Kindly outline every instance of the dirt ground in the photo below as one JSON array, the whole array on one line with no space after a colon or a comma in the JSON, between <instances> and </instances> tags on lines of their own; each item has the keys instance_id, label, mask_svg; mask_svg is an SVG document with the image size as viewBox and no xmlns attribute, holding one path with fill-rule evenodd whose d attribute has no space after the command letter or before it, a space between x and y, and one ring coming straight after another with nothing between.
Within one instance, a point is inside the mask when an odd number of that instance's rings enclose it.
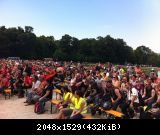
<instances>
[{"instance_id":1,"label":"dirt ground","mask_svg":"<svg viewBox=\"0 0 160 135\"><path fill-rule=\"evenodd\" d=\"M55 119L57 115L57 113L54 113L54 110L52 114L50 112L50 102L47 102L45 106L45 108L46 112L43 114L38 114L34 113L34 105L25 106L25 102L24 104L25 98L19 98L16 96L15 95L13 96L9 99L7 97L6 101L4 95L0 95L0 119ZM97 117L94 117L94 119L100 119L103 117L99 116L95 116ZM138 119L139 116L136 116L132 119Z\"/></svg>"},{"instance_id":2,"label":"dirt ground","mask_svg":"<svg viewBox=\"0 0 160 135\"><path fill-rule=\"evenodd\" d=\"M25 102L24 104L25 98L17 98L17 96L12 96L9 100L8 97L5 101L4 95L0 95L0 119L53 119L58 115L56 114L51 114L50 111L50 104L51 103L47 102L45 107L46 112L43 114L39 114L39 115L35 113L34 112L34 105L25 106Z\"/></svg>"}]
</instances>

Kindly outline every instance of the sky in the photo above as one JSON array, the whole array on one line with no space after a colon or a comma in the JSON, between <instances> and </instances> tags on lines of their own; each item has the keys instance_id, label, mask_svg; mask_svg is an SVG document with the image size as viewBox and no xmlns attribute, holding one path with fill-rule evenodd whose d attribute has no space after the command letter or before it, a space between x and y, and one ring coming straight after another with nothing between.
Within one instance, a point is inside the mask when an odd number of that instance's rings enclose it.
<instances>
[{"instance_id":1,"label":"sky","mask_svg":"<svg viewBox=\"0 0 160 135\"><path fill-rule=\"evenodd\" d=\"M20 26L24 28L24 26L32 26L34 29L34 33L38 36L42 35L49 36L54 36L56 40L60 39L63 35L68 34L79 39L88 38L96 38L99 36L106 37L104 36L109 35L115 38L122 38L126 43L134 49L139 46L144 45L148 47L154 51L160 54L160 48L159 50L160 42L160 0L0 0L0 26L5 25L7 28L12 27L16 27Z\"/></svg>"}]
</instances>

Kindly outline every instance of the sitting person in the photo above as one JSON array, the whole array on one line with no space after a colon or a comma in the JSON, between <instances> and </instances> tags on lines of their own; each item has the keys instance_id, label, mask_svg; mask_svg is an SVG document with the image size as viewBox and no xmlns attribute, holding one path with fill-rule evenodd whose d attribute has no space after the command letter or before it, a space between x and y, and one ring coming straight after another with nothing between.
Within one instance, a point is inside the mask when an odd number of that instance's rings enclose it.
<instances>
[{"instance_id":1,"label":"sitting person","mask_svg":"<svg viewBox=\"0 0 160 135\"><path fill-rule=\"evenodd\" d=\"M42 93L46 86L47 82L44 77L45 76L41 76L39 77L40 83L40 84L38 88L36 90L32 97L32 101L35 103L38 102L39 98L41 97Z\"/></svg>"},{"instance_id":2,"label":"sitting person","mask_svg":"<svg viewBox=\"0 0 160 135\"><path fill-rule=\"evenodd\" d=\"M87 113L87 109L86 105L87 107L86 100L86 99L81 97L81 93L79 91L75 91L75 99L76 97L75 102L75 108L72 113L70 117L70 119L82 119L83 118L83 114L86 114Z\"/></svg>"},{"instance_id":3,"label":"sitting person","mask_svg":"<svg viewBox=\"0 0 160 135\"><path fill-rule=\"evenodd\" d=\"M136 88L132 87L132 83L131 85L128 81L126 84L126 88L128 92L127 93L127 97L126 101L122 104L121 103L121 108L122 112L125 116L127 118L132 118L134 115L134 110L136 110L137 112L139 105L139 99L138 92Z\"/></svg>"},{"instance_id":4,"label":"sitting person","mask_svg":"<svg viewBox=\"0 0 160 135\"><path fill-rule=\"evenodd\" d=\"M109 99L112 103L112 109L115 110L116 110L118 106L122 103L122 96L120 92L119 88L115 88L115 85L114 87L111 80L108 80L106 86L106 90L104 94L104 96L107 92L108 94L107 95Z\"/></svg>"},{"instance_id":5,"label":"sitting person","mask_svg":"<svg viewBox=\"0 0 160 135\"><path fill-rule=\"evenodd\" d=\"M60 110L64 108L67 108L69 102L68 101L69 99L72 95L71 91L70 93L68 89L64 89L63 93L64 91L63 96L63 98L59 103L57 106L58 109Z\"/></svg>"},{"instance_id":6,"label":"sitting person","mask_svg":"<svg viewBox=\"0 0 160 135\"><path fill-rule=\"evenodd\" d=\"M149 108L152 108L152 104L155 102L156 102L157 97L155 89L153 88L151 84L151 80L148 80L147 85L146 85L143 97L143 99L146 104Z\"/></svg>"},{"instance_id":7,"label":"sitting person","mask_svg":"<svg viewBox=\"0 0 160 135\"><path fill-rule=\"evenodd\" d=\"M70 116L74 108L75 104L75 95L73 93L74 93L73 90L71 95L68 100L68 104L67 108L64 108L60 109L59 113L56 119L64 119L66 118L64 117L69 115Z\"/></svg>"},{"instance_id":8,"label":"sitting person","mask_svg":"<svg viewBox=\"0 0 160 135\"><path fill-rule=\"evenodd\" d=\"M87 98L86 102L88 103L86 104L96 103L100 98L103 94L103 89L102 88L98 88L97 83L95 81L91 81L89 87L86 92L84 96L85 97ZM89 94L88 95L88 96L85 95Z\"/></svg>"},{"instance_id":9,"label":"sitting person","mask_svg":"<svg viewBox=\"0 0 160 135\"><path fill-rule=\"evenodd\" d=\"M40 114L41 114L45 112L44 105L45 107L45 102L46 102L52 99L52 95L53 85L51 80L50 79L46 81L46 86L42 93L41 98L40 96L38 103L39 101L40 106L40 110L42 110L37 113Z\"/></svg>"},{"instance_id":10,"label":"sitting person","mask_svg":"<svg viewBox=\"0 0 160 135\"><path fill-rule=\"evenodd\" d=\"M75 94L71 97L70 98L70 103L73 103L71 104L75 106L71 106L69 103L69 108L67 108L61 109L57 118L58 119L65 119L65 117L69 117L71 119L81 119L83 117L82 114L87 113L86 104L85 98L82 98L81 96L81 92L79 91L75 91Z\"/></svg>"},{"instance_id":11,"label":"sitting person","mask_svg":"<svg viewBox=\"0 0 160 135\"><path fill-rule=\"evenodd\" d=\"M39 87L41 82L39 80L38 76L34 75L36 76L33 76L33 81L32 85L31 92L29 92L26 98L26 101L23 103L29 103L26 105L28 105L32 104L33 100L32 100L34 95L38 94L36 92Z\"/></svg>"},{"instance_id":12,"label":"sitting person","mask_svg":"<svg viewBox=\"0 0 160 135\"><path fill-rule=\"evenodd\" d=\"M157 96L157 99L153 106L153 108L155 108L159 107L160 109L160 82L155 88Z\"/></svg>"}]
</instances>

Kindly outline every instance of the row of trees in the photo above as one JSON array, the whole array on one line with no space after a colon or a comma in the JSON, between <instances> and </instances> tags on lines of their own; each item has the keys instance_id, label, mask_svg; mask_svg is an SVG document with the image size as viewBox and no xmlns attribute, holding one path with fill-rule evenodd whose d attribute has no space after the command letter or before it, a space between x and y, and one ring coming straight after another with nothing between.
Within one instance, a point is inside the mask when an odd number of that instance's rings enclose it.
<instances>
[{"instance_id":1,"label":"row of trees","mask_svg":"<svg viewBox=\"0 0 160 135\"><path fill-rule=\"evenodd\" d=\"M30 26L25 26L24 30L22 27L15 28L7 28L4 26L0 26L0 58L13 57L19 57L25 59L41 59L47 57L51 57L55 59L62 60L67 60L91 62L110 62L119 64L123 64L127 62L135 64L139 64L156 65L154 66L160 65L160 55L156 54L150 49L144 46L140 46L133 50L133 48L127 45L123 39L115 39L108 35L106 37L88 38L80 40L76 38L69 35L65 35L59 40L55 40L53 36L43 36L37 37L33 32L33 28Z\"/></svg>"}]
</instances>

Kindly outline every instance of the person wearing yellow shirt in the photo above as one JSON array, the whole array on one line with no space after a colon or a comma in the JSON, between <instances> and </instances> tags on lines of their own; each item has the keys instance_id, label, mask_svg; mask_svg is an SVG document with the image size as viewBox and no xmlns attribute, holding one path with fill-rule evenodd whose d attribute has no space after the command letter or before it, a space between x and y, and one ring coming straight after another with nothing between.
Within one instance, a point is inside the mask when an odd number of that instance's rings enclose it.
<instances>
[{"instance_id":1,"label":"person wearing yellow shirt","mask_svg":"<svg viewBox=\"0 0 160 135\"><path fill-rule=\"evenodd\" d=\"M64 118L69 117L71 119L80 119L84 116L81 114L87 113L87 107L85 98L82 98L81 96L81 92L79 91L75 91L75 93L70 99L70 103L72 100L72 105L75 105L73 106L69 105L69 108L67 108L61 109L57 117L57 119L66 119Z\"/></svg>"},{"instance_id":2,"label":"person wearing yellow shirt","mask_svg":"<svg viewBox=\"0 0 160 135\"><path fill-rule=\"evenodd\" d=\"M63 98L59 103L57 106L57 109L60 110L64 108L67 108L68 104L68 101L72 95L72 93L67 90L64 90L63 97Z\"/></svg>"},{"instance_id":3,"label":"person wearing yellow shirt","mask_svg":"<svg viewBox=\"0 0 160 135\"><path fill-rule=\"evenodd\" d=\"M75 99L76 99L74 94L72 93L71 93L67 100L68 105L67 108L61 108L57 117L55 118L58 119L65 119L65 117L70 117L70 116L72 113L74 109L75 105Z\"/></svg>"},{"instance_id":4,"label":"person wearing yellow shirt","mask_svg":"<svg viewBox=\"0 0 160 135\"><path fill-rule=\"evenodd\" d=\"M81 96L81 92L79 91L75 91L75 98L76 96L75 103L75 107L70 117L70 119L82 119L83 117L83 115L81 115L87 113L87 108L86 99L82 97Z\"/></svg>"}]
</instances>

